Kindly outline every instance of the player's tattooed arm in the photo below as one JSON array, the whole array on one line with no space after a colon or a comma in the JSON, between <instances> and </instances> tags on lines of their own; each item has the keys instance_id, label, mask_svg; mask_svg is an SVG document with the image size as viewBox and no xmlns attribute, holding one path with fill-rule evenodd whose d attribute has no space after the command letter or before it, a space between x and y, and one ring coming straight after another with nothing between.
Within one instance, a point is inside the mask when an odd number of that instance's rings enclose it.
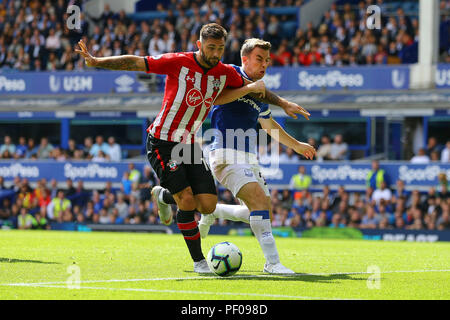
<instances>
[{"instance_id":1,"label":"player's tattooed arm","mask_svg":"<svg viewBox=\"0 0 450 320\"><path fill-rule=\"evenodd\" d=\"M259 97L263 97L265 90L264 81L260 80L255 82L250 82L241 87L237 88L227 88L223 89L219 96L215 99L214 104L217 105L221 105L229 103L238 99L246 95L251 93L255 94L255 96Z\"/></svg>"},{"instance_id":2,"label":"player's tattooed arm","mask_svg":"<svg viewBox=\"0 0 450 320\"><path fill-rule=\"evenodd\" d=\"M78 43L81 50L76 49L75 51L84 57L87 67L94 67L112 70L135 71L147 71L146 68L145 62L143 57L136 56L132 55L126 55L107 57L95 57L91 55L88 51L86 46L81 39Z\"/></svg>"}]
</instances>

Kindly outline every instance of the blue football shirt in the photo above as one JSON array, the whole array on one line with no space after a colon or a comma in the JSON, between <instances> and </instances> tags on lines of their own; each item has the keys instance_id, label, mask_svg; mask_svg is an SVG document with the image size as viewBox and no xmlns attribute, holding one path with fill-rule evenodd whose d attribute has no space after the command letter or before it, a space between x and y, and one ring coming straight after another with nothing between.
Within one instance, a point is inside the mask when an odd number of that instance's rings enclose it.
<instances>
[{"instance_id":1,"label":"blue football shirt","mask_svg":"<svg viewBox=\"0 0 450 320\"><path fill-rule=\"evenodd\" d=\"M268 104L259 101L247 95L225 105L214 105L211 111L211 126L215 131L210 148L213 150L223 148L229 148L252 153L256 153L257 139L257 126L258 118L263 118L267 119L271 117L271 111ZM237 72L247 79L251 80L241 67L233 65Z\"/></svg>"}]
</instances>

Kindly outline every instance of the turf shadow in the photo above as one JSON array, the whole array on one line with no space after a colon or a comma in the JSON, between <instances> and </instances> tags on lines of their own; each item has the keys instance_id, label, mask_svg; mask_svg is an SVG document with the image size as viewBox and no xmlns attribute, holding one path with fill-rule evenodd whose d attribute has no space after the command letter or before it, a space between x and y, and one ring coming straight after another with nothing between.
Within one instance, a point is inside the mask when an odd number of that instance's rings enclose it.
<instances>
[{"instance_id":1,"label":"turf shadow","mask_svg":"<svg viewBox=\"0 0 450 320\"><path fill-rule=\"evenodd\" d=\"M4 262L5 263L28 263L47 264L62 264L58 262L51 262L36 260L26 260L20 259L8 258L0 257L0 263Z\"/></svg>"},{"instance_id":2,"label":"turf shadow","mask_svg":"<svg viewBox=\"0 0 450 320\"><path fill-rule=\"evenodd\" d=\"M259 274L258 275L259 271L246 271L243 273L251 273L248 275L242 274L242 272L230 277L226 277L220 278L215 275L211 274L198 275L207 280L216 280L221 279L234 281L235 280L270 281L291 281L314 282L331 283L335 280L346 280L367 281L368 278L354 277L350 274L332 274L322 275L302 273L298 273L291 275L277 275ZM188 281L191 279L178 279L175 281ZM191 274L196 272L190 271L184 271Z\"/></svg>"}]
</instances>

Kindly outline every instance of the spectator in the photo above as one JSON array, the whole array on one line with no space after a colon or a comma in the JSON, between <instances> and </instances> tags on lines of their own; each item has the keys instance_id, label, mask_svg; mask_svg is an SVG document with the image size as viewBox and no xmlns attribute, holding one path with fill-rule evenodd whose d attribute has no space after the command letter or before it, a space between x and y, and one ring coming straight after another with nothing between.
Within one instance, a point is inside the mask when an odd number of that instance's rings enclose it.
<instances>
[{"instance_id":1,"label":"spectator","mask_svg":"<svg viewBox=\"0 0 450 320\"><path fill-rule=\"evenodd\" d=\"M102 150L98 150L97 154L94 157L93 155L92 161L95 162L105 162L109 161L109 155L108 155Z\"/></svg>"},{"instance_id":2,"label":"spectator","mask_svg":"<svg viewBox=\"0 0 450 320\"><path fill-rule=\"evenodd\" d=\"M122 192L128 197L131 193L132 186L132 182L129 178L130 175L128 171L125 171L123 175L122 182L121 180L122 186Z\"/></svg>"},{"instance_id":3,"label":"spectator","mask_svg":"<svg viewBox=\"0 0 450 320\"><path fill-rule=\"evenodd\" d=\"M366 178L366 186L371 188L374 190L379 189L381 188L381 184L383 181L386 182L386 186L389 186L389 180L387 175L384 169L380 169L379 163L377 160L373 160L371 166L372 164L372 169L368 174Z\"/></svg>"},{"instance_id":4,"label":"spectator","mask_svg":"<svg viewBox=\"0 0 450 320\"><path fill-rule=\"evenodd\" d=\"M7 158L11 158L11 155L14 155L16 150L16 146L12 143L11 137L8 135L7 134L4 138L4 144L0 146L0 157L2 157L4 158L3 154L4 154L6 150L10 156Z\"/></svg>"},{"instance_id":5,"label":"spectator","mask_svg":"<svg viewBox=\"0 0 450 320\"><path fill-rule=\"evenodd\" d=\"M346 227L345 223L341 222L344 220L340 213L335 213L332 217L331 222L329 225L330 228L342 228Z\"/></svg>"},{"instance_id":6,"label":"spectator","mask_svg":"<svg viewBox=\"0 0 450 320\"><path fill-rule=\"evenodd\" d=\"M92 158L92 154L91 151L93 147L93 142L92 137L88 137L90 136L84 138L83 156L83 157L87 159L91 159Z\"/></svg>"},{"instance_id":7,"label":"spectator","mask_svg":"<svg viewBox=\"0 0 450 320\"><path fill-rule=\"evenodd\" d=\"M116 162L121 161L121 157L122 157L121 153L121 149L120 145L115 142L115 138L112 136L111 135L108 139L108 148L107 155L108 155L110 160Z\"/></svg>"},{"instance_id":8,"label":"spectator","mask_svg":"<svg viewBox=\"0 0 450 320\"><path fill-rule=\"evenodd\" d=\"M430 161L430 159L426 153L426 152L425 148L420 148L417 154L411 158L411 163L416 164L428 164Z\"/></svg>"},{"instance_id":9,"label":"spectator","mask_svg":"<svg viewBox=\"0 0 450 320\"><path fill-rule=\"evenodd\" d=\"M140 199L145 200L151 200L151 194L150 192L153 187L157 184L156 177L151 167L147 165L144 167L142 176L140 177L139 184L139 189L141 190Z\"/></svg>"},{"instance_id":10,"label":"spectator","mask_svg":"<svg viewBox=\"0 0 450 320\"><path fill-rule=\"evenodd\" d=\"M450 187L447 180L447 176L445 172L440 172L438 176L438 182L437 189L439 193L441 193L446 190L447 191L449 191L450 189L449 189Z\"/></svg>"},{"instance_id":11,"label":"spectator","mask_svg":"<svg viewBox=\"0 0 450 320\"><path fill-rule=\"evenodd\" d=\"M55 221L62 222L63 214L63 212L72 207L71 201L65 197L65 194L63 190L58 190L56 198L53 198L47 207L47 211L48 217L51 221Z\"/></svg>"},{"instance_id":12,"label":"spectator","mask_svg":"<svg viewBox=\"0 0 450 320\"><path fill-rule=\"evenodd\" d=\"M441 154L441 162L444 163L450 163L450 141L449 139L446 143L445 147L442 151Z\"/></svg>"},{"instance_id":13,"label":"spectator","mask_svg":"<svg viewBox=\"0 0 450 320\"><path fill-rule=\"evenodd\" d=\"M402 37L401 38L402 44L402 48L399 53L399 55L402 64L412 64L417 63L418 59L418 42L411 38L411 37L408 33L404 33Z\"/></svg>"},{"instance_id":14,"label":"spectator","mask_svg":"<svg viewBox=\"0 0 450 320\"><path fill-rule=\"evenodd\" d=\"M408 197L408 193L405 188L405 184L403 180L398 179L396 183L396 188L392 196L392 202L396 204L397 200L403 197L403 198L407 198Z\"/></svg>"},{"instance_id":15,"label":"spectator","mask_svg":"<svg viewBox=\"0 0 450 320\"><path fill-rule=\"evenodd\" d=\"M36 229L41 230L50 229L50 227L46 218L45 219L45 215L43 215L39 212L37 213L36 213L32 220L32 229Z\"/></svg>"},{"instance_id":16,"label":"spectator","mask_svg":"<svg viewBox=\"0 0 450 320\"><path fill-rule=\"evenodd\" d=\"M381 200L386 200L384 201L390 202L390 201L392 197L392 193L390 189L386 187L388 186L387 185L385 181L382 181L379 189L374 190L373 194L372 195L372 200L378 205L380 204Z\"/></svg>"},{"instance_id":17,"label":"spectator","mask_svg":"<svg viewBox=\"0 0 450 320\"><path fill-rule=\"evenodd\" d=\"M66 178L66 183L65 194L68 198L76 193L76 190L74 186L73 185L73 180L69 178L67 180Z\"/></svg>"},{"instance_id":18,"label":"spectator","mask_svg":"<svg viewBox=\"0 0 450 320\"><path fill-rule=\"evenodd\" d=\"M376 213L374 209L371 205L367 205L366 209L366 213L363 217L361 223L360 228L367 229L376 229L379 223L379 218Z\"/></svg>"},{"instance_id":19,"label":"spectator","mask_svg":"<svg viewBox=\"0 0 450 320\"><path fill-rule=\"evenodd\" d=\"M321 143L317 151L317 155L318 161L329 160L331 160L330 156L331 154L331 145L330 140L328 136L325 135L321 137Z\"/></svg>"},{"instance_id":20,"label":"spectator","mask_svg":"<svg viewBox=\"0 0 450 320\"><path fill-rule=\"evenodd\" d=\"M285 152L282 152L280 156L279 161L280 163L297 164L299 161L299 159L297 155L294 151L294 150L288 147L287 146ZM280 146L281 148L281 145Z\"/></svg>"},{"instance_id":21,"label":"spectator","mask_svg":"<svg viewBox=\"0 0 450 320\"><path fill-rule=\"evenodd\" d=\"M33 158L33 156L37 156L38 148L40 147L36 146L35 147L35 142L33 138L28 138L27 149L25 154L25 158L28 159Z\"/></svg>"},{"instance_id":22,"label":"spectator","mask_svg":"<svg viewBox=\"0 0 450 320\"><path fill-rule=\"evenodd\" d=\"M16 147L16 152L15 150L14 158L17 159L23 158L26 156L27 148L26 138L22 136L20 137L19 138L19 143Z\"/></svg>"},{"instance_id":23,"label":"spectator","mask_svg":"<svg viewBox=\"0 0 450 320\"><path fill-rule=\"evenodd\" d=\"M435 137L429 137L428 142L426 148L426 154L430 157L433 152L437 152L440 158L440 155L441 149L439 146Z\"/></svg>"},{"instance_id":24,"label":"spectator","mask_svg":"<svg viewBox=\"0 0 450 320\"><path fill-rule=\"evenodd\" d=\"M21 208L20 210L20 214L18 217L18 229L24 230L31 229L32 227L33 220L33 216L30 214L28 212L26 208Z\"/></svg>"},{"instance_id":25,"label":"spectator","mask_svg":"<svg viewBox=\"0 0 450 320\"><path fill-rule=\"evenodd\" d=\"M299 191L307 191L311 184L312 180L310 175L306 174L306 170L304 166L299 166L298 169L298 173L291 178L290 182L289 189Z\"/></svg>"},{"instance_id":26,"label":"spectator","mask_svg":"<svg viewBox=\"0 0 450 320\"><path fill-rule=\"evenodd\" d=\"M76 143L74 139L69 139L68 142L68 149L66 150L69 158L71 158L71 159L75 157L75 153L78 149L77 148Z\"/></svg>"},{"instance_id":27,"label":"spectator","mask_svg":"<svg viewBox=\"0 0 450 320\"><path fill-rule=\"evenodd\" d=\"M343 142L343 138L341 134L337 134L334 138L334 142L331 144L330 151L330 159L333 160L346 160L348 151L348 147L347 143Z\"/></svg>"},{"instance_id":28,"label":"spectator","mask_svg":"<svg viewBox=\"0 0 450 320\"><path fill-rule=\"evenodd\" d=\"M108 154L108 144L105 143L102 135L97 135L95 144L93 144L89 151L89 155L92 157L94 157L98 155L99 150L101 150L105 155ZM85 141L85 146L86 144L86 139ZM89 146L89 141L88 144Z\"/></svg>"},{"instance_id":29,"label":"spectator","mask_svg":"<svg viewBox=\"0 0 450 320\"><path fill-rule=\"evenodd\" d=\"M51 153L54 148L53 145L50 144L47 137L42 137L41 140L41 142L37 150L37 157L40 159L46 159L50 158Z\"/></svg>"},{"instance_id":30,"label":"spectator","mask_svg":"<svg viewBox=\"0 0 450 320\"><path fill-rule=\"evenodd\" d=\"M129 179L131 181L134 183L139 183L140 178L141 174L135 167L134 163L130 162L128 165Z\"/></svg>"}]
</instances>

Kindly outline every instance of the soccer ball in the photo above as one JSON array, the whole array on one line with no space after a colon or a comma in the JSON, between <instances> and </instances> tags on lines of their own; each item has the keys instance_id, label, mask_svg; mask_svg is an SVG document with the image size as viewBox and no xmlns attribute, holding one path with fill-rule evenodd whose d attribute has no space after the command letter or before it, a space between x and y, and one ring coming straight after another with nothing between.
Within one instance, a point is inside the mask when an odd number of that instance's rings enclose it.
<instances>
[{"instance_id":1,"label":"soccer ball","mask_svg":"<svg viewBox=\"0 0 450 320\"><path fill-rule=\"evenodd\" d=\"M227 277L235 274L240 268L242 264L242 254L237 246L232 243L228 242L222 242L213 246L210 250L207 257L207 262L211 271L218 275L223 277Z\"/></svg>"}]
</instances>

